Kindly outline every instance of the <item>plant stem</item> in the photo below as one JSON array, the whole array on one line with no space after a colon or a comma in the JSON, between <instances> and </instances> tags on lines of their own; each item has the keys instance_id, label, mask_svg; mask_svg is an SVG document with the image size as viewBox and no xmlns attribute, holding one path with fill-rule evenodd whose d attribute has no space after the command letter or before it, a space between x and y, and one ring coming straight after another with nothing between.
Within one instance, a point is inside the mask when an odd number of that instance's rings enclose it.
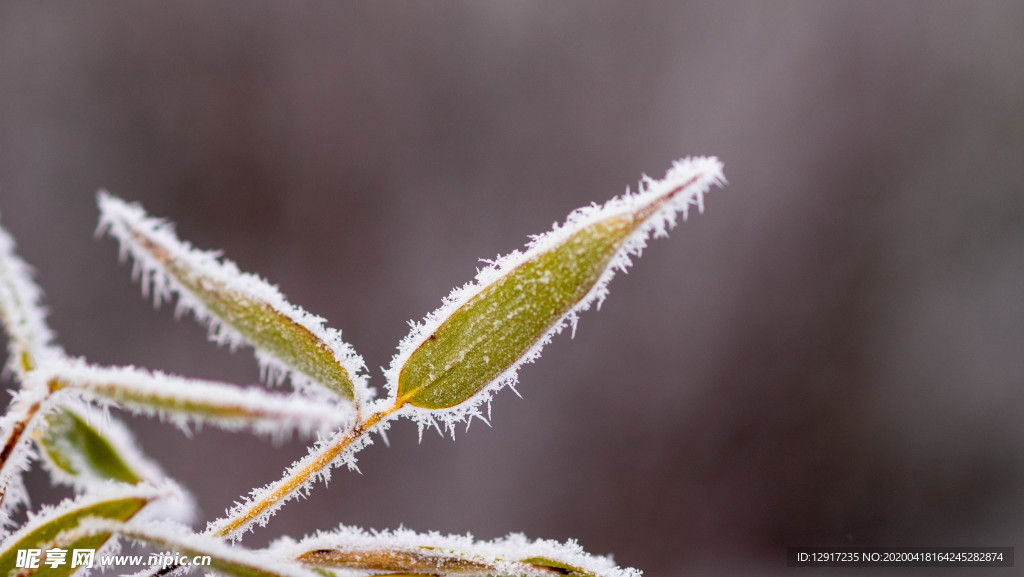
<instances>
[{"instance_id":1,"label":"plant stem","mask_svg":"<svg viewBox=\"0 0 1024 577\"><path fill-rule=\"evenodd\" d=\"M0 452L0 479L3 479L3 471L24 436L25 432L30 428L29 425L38 412L46 398L42 398L31 404L25 412L22 418L15 422L12 426L11 433ZM7 492L7 485L4 484L0 486L0 506L2 504Z\"/></svg>"},{"instance_id":2,"label":"plant stem","mask_svg":"<svg viewBox=\"0 0 1024 577\"><path fill-rule=\"evenodd\" d=\"M236 537L255 521L278 503L283 501L309 481L312 477L331 465L338 456L359 439L370 432L373 427L386 420L401 407L403 403L396 403L393 407L372 414L364 420L359 420L350 428L337 436L319 451L311 461L300 469L287 475L269 487L265 495L241 511L215 524L218 528L207 532L213 536L223 538Z\"/></svg>"}]
</instances>

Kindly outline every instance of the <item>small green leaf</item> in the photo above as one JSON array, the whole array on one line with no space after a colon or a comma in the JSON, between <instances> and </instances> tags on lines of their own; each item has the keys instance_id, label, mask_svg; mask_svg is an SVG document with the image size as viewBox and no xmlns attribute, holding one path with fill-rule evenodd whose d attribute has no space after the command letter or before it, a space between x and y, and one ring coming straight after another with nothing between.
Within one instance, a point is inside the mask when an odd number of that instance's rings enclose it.
<instances>
[{"instance_id":1,"label":"small green leaf","mask_svg":"<svg viewBox=\"0 0 1024 577\"><path fill-rule=\"evenodd\" d=\"M229 325L255 346L266 351L284 363L324 385L340 396L351 401L355 398L353 384L348 371L338 361L326 345L308 329L266 303L257 301L238 291L232 291L220 283L202 277L195 271L188 270L173 261L167 261L167 270L187 288L221 321Z\"/></svg>"},{"instance_id":2,"label":"small green leaf","mask_svg":"<svg viewBox=\"0 0 1024 577\"><path fill-rule=\"evenodd\" d=\"M131 484L135 484L143 480L125 461L108 439L73 411L68 409L62 409L47 416L47 426L39 442L51 463L65 473L73 477L87 476L92 478L112 480Z\"/></svg>"},{"instance_id":3,"label":"small green leaf","mask_svg":"<svg viewBox=\"0 0 1024 577\"><path fill-rule=\"evenodd\" d=\"M280 431L296 429L302 432L334 428L349 415L345 408L296 396L274 395L257 388L242 388L221 383L184 378L130 367L100 367L72 359L50 362L33 374L32 379L45 380L52 393L68 390L88 398L114 402L127 409L147 414L157 413L183 426L190 420L201 420L229 429L248 427L261 431Z\"/></svg>"},{"instance_id":4,"label":"small green leaf","mask_svg":"<svg viewBox=\"0 0 1024 577\"><path fill-rule=\"evenodd\" d=\"M45 514L30 521L31 529L16 534L9 538L0 556L0 576L7 577L15 568L18 549L39 548L48 544L63 532L73 529L85 518L98 517L123 521L128 520L153 499L152 489L148 489L144 495L141 491L135 491L136 495L128 497L113 497L99 501L89 500L78 507L73 503L67 507L62 507L49 514ZM83 537L63 547L69 551L76 549L98 549L110 538L110 533L101 533ZM72 569L69 563L54 569L41 564L35 573L44 574L48 577L66 577L78 568ZM129 486L124 492L130 494L133 492Z\"/></svg>"},{"instance_id":5,"label":"small green leaf","mask_svg":"<svg viewBox=\"0 0 1024 577\"><path fill-rule=\"evenodd\" d=\"M614 272L628 268L631 256L639 255L650 237L665 236L681 211L685 219L690 206L703 207L703 194L713 186L724 184L721 164L716 158L696 157L676 161L662 180L644 179L639 191L608 200L603 206L593 205L578 209L552 231L533 237L525 252L512 252L479 271L475 281L449 294L441 308L432 313L403 340L387 374L393 413L399 409L425 427L439 419L449 428L458 421L480 415L479 406L490 399L494 391L516 382L516 373L522 365L535 359L551 338L569 324L574 327L579 313L603 301Z\"/></svg>"},{"instance_id":6,"label":"small green leaf","mask_svg":"<svg viewBox=\"0 0 1024 577\"><path fill-rule=\"evenodd\" d=\"M172 293L178 293L178 310L192 310L199 320L209 322L213 339L233 346L245 342L253 346L261 363L273 370L292 371L293 383L297 373L303 376L299 383L309 380L350 401L360 403L369 397L359 373L364 362L341 338L340 332L324 326L323 320L288 302L273 285L254 275L241 272L234 264L215 253L199 251L177 238L166 222L148 216L139 205L126 203L105 193L100 193L101 225L119 240L123 251L130 253L139 264L144 294L151 289L158 302Z\"/></svg>"},{"instance_id":7,"label":"small green leaf","mask_svg":"<svg viewBox=\"0 0 1024 577\"><path fill-rule=\"evenodd\" d=\"M632 218L612 217L583 228L558 246L531 259L488 286L457 310L413 352L401 370L398 383L398 400L421 408L436 409L452 407L466 401L514 364L585 297L596 284L636 225Z\"/></svg>"}]
</instances>

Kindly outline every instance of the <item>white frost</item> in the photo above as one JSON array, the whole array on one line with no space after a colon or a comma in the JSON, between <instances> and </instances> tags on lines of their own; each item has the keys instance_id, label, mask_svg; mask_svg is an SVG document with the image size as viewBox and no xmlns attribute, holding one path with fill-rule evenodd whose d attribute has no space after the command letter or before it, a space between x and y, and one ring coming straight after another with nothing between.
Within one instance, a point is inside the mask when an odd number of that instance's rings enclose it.
<instances>
[{"instance_id":1,"label":"white frost","mask_svg":"<svg viewBox=\"0 0 1024 577\"><path fill-rule=\"evenodd\" d=\"M525 560L540 558L561 563L600 577L640 577L641 572L635 569L617 567L610 558L587 554L574 540L563 543L552 540L529 540L521 534L516 533L491 541L474 541L470 535L443 535L437 532L419 533L403 528L393 531L380 531L370 532L354 527L342 526L333 531L321 532L298 541L286 537L276 540L269 549L282 559L294 559L307 552L318 550L335 550L347 553L386 551L411 553L434 557L446 557L487 565L494 570L483 570L481 574L516 575L551 575L551 571L537 568ZM460 568L459 575L466 575L465 569Z\"/></svg>"},{"instance_id":2,"label":"white frost","mask_svg":"<svg viewBox=\"0 0 1024 577\"><path fill-rule=\"evenodd\" d=\"M36 456L31 441L33 435L43 421L48 406L43 390L26 388L15 392L9 410L0 420L0 447L9 447L10 451L5 461L0 464L0 493L2 500L0 507L0 532L4 531L10 519L10 514L20 506L28 504L28 496L23 483L22 474L29 469L31 462ZM23 427L19 434L17 430L19 425Z\"/></svg>"},{"instance_id":3,"label":"white frost","mask_svg":"<svg viewBox=\"0 0 1024 577\"><path fill-rule=\"evenodd\" d=\"M185 429L191 421L207 422L229 430L251 428L257 432L279 435L293 429L305 434L322 430L330 430L350 419L350 411L344 406L319 403L297 396L273 395L256 388L245 389L221 383L190 379L129 367L98 367L73 358L51 362L30 374L29 379L57 386L72 397L80 396L96 402L115 404L146 415L158 414Z\"/></svg>"},{"instance_id":4,"label":"white frost","mask_svg":"<svg viewBox=\"0 0 1024 577\"><path fill-rule=\"evenodd\" d=\"M22 354L28 354L37 365L50 357L62 355L61 350L53 342L53 335L45 320L46 312L42 304L42 292L32 279L32 268L16 254L14 241L4 228L0 226L0 315L9 337L8 347L9 353L7 369L22 377L25 372L20 362Z\"/></svg>"},{"instance_id":5,"label":"white frost","mask_svg":"<svg viewBox=\"0 0 1024 577\"><path fill-rule=\"evenodd\" d=\"M307 470L323 459L329 448L339 443L351 431L340 431L328 438L321 438L309 448L306 456L292 464L285 472L280 480L262 487L251 490L248 497L227 510L224 517L208 524L207 533L212 534L220 532L231 520L240 518L257 503L270 502L270 506L259 515L250 520L228 536L232 540L240 540L244 533L252 529L254 525L265 526L269 520L287 501L299 497L307 497L316 481L323 481L325 485L330 481L332 469L345 465L351 470L358 471L355 454L372 443L371 432L383 433L390 425L389 421L383 420L369 430L355 438L345 449L325 465L320 466L318 470L306 480L279 498L274 498L272 494L286 484L290 484L292 477Z\"/></svg>"},{"instance_id":6,"label":"white frost","mask_svg":"<svg viewBox=\"0 0 1024 577\"><path fill-rule=\"evenodd\" d=\"M129 255L134 259L133 276L139 279L144 295L152 295L157 306L177 293L176 315L188 311L210 328L210 339L220 344L226 344L233 349L244 342L254 347L262 370L272 383L282 375L288 375L296 389L321 399L336 398L310 376L298 372L269 352L248 341L236 330L216 317L204 304L164 268L163 264L136 240L135 235L141 235L168 252L172 259L198 274L252 300L264 303L313 334L348 373L352 382L357 406L374 398L373 390L367 386L364 361L349 344L342 340L340 331L325 326L323 318L311 314L287 301L277 287L255 275L241 272L234 263L222 257L219 252L202 251L177 238L172 223L148 216L140 205L127 203L102 191L98 195L101 216L99 232L107 231L119 241L122 259Z\"/></svg>"},{"instance_id":7,"label":"white frost","mask_svg":"<svg viewBox=\"0 0 1024 577\"><path fill-rule=\"evenodd\" d=\"M297 563L282 561L269 553L230 545L218 539L202 535L193 534L189 528L178 524L167 522L142 522L135 520L125 523L99 518L90 518L82 521L77 528L66 537L69 541L85 536L104 533L114 533L134 541L180 554L184 553L190 557L197 555L209 555L212 559L240 565L285 577L323 577ZM181 573L182 567L175 573Z\"/></svg>"},{"instance_id":8,"label":"white frost","mask_svg":"<svg viewBox=\"0 0 1024 577\"><path fill-rule=\"evenodd\" d=\"M552 325L549 329L522 357L466 402L447 409L424 409L407 405L401 411L417 422L421 430L436 425L438 419L451 431L457 422L483 416L480 407L489 403L494 393L505 386L516 387L518 368L537 359L543 347L567 326L572 326L574 334L579 313L596 304L599 309L608 291L607 286L617 271L625 271L630 265L632 255L640 255L650 236L663 237L676 223L676 214L682 212L685 219L691 206L703 211L703 196L712 186L725 184L721 161L713 157L692 157L676 161L661 181L643 177L636 194L629 191L601 205L583 207L569 214L565 222L546 233L532 236L524 251L516 250L495 260L478 272L474 281L454 290L444 299L441 307L431 313L420 323L410 322L412 330L401 342L386 375L389 397L395 399L401 370L415 350L441 326L452 314L485 288L536 256L554 249L581 230L600 221L618 216L638 214L660 199L667 198L627 239L588 294Z\"/></svg>"},{"instance_id":9,"label":"white frost","mask_svg":"<svg viewBox=\"0 0 1024 577\"><path fill-rule=\"evenodd\" d=\"M6 539L5 543L16 543L29 534L50 522L73 511L85 509L101 503L127 499L141 499L149 502L135 515L144 515L148 507L154 502L161 499L174 498L180 491L175 484L168 482L158 485L144 483L133 485L121 483L109 482L83 495L66 499L55 505L45 505L38 512L28 514L28 519L20 529Z\"/></svg>"}]
</instances>

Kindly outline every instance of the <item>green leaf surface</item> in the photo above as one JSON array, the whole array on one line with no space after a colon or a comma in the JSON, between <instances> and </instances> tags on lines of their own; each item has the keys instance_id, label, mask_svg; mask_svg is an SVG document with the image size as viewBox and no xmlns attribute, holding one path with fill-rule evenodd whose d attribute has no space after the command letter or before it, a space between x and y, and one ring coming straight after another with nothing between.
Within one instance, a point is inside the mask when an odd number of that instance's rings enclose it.
<instances>
[{"instance_id":1,"label":"green leaf surface","mask_svg":"<svg viewBox=\"0 0 1024 577\"><path fill-rule=\"evenodd\" d=\"M529 260L485 288L452 314L440 327L413 352L400 371L397 399L421 408L434 409L453 407L467 400L513 365L592 289L635 226L633 218L612 217L583 228L556 247Z\"/></svg>"},{"instance_id":2,"label":"green leaf surface","mask_svg":"<svg viewBox=\"0 0 1024 577\"><path fill-rule=\"evenodd\" d=\"M204 275L199 271L178 260L166 249L139 231L132 231L134 241L148 252L220 321L231 327L253 345L270 353L281 361L318 382L348 400L354 400L354 386L350 375L331 351L330 347L308 329L274 308L268 303L259 301L240 291L230 289L223 283Z\"/></svg>"},{"instance_id":3,"label":"green leaf surface","mask_svg":"<svg viewBox=\"0 0 1024 577\"><path fill-rule=\"evenodd\" d=\"M169 271L198 298L213 313L223 322L231 326L247 340L303 374L307 375L349 401L354 399L353 383L348 372L338 361L328 347L309 330L267 304L253 300L241 293L229 290L222 285L175 266L169 266Z\"/></svg>"},{"instance_id":4,"label":"green leaf surface","mask_svg":"<svg viewBox=\"0 0 1024 577\"><path fill-rule=\"evenodd\" d=\"M179 414L194 416L198 418L245 419L256 416L251 408L242 405L195 398L183 398L176 396L174 391L137 390L112 384L92 384L88 390L104 398L133 407L139 407L170 414ZM52 387L55 392L66 385L60 384Z\"/></svg>"},{"instance_id":5,"label":"green leaf surface","mask_svg":"<svg viewBox=\"0 0 1024 577\"><path fill-rule=\"evenodd\" d=\"M74 477L88 475L95 478L119 481L130 484L135 484L143 480L125 461L110 441L100 432L71 410L63 409L47 416L47 426L39 442L52 464L64 472Z\"/></svg>"},{"instance_id":6,"label":"green leaf surface","mask_svg":"<svg viewBox=\"0 0 1024 577\"><path fill-rule=\"evenodd\" d=\"M0 576L6 577L16 569L17 553L19 549L39 548L45 546L56 538L60 533L74 528L86 517L98 517L123 521L130 519L149 502L149 498L136 496L124 498L112 498L53 514L51 518L40 519L41 523L33 530L22 536L16 541L5 543L5 547L0 554ZM70 568L70 552L74 549L98 549L110 538L109 532L83 537L61 548L67 549L69 553L66 564L53 568L41 563L36 570L24 569L34 576L57 577L64 577L78 570Z\"/></svg>"},{"instance_id":7,"label":"green leaf surface","mask_svg":"<svg viewBox=\"0 0 1024 577\"><path fill-rule=\"evenodd\" d=\"M147 414L160 414L182 425L190 420L199 420L230 429L250 427L260 430L296 429L307 432L317 428L333 428L347 416L347 412L333 405L302 398L296 395L288 396L268 393L258 388L243 388L216 382L190 379L148 371L134 367L100 367L76 360L49 363L43 375L52 393L68 390L86 397L115 402L121 407Z\"/></svg>"}]
</instances>

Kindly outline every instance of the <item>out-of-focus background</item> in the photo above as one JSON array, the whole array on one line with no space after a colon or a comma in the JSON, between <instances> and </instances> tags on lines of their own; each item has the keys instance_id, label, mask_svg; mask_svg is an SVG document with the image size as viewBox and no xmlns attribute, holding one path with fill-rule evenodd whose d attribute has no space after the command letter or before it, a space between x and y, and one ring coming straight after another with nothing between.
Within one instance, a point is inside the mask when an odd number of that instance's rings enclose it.
<instances>
[{"instance_id":1,"label":"out-of-focus background","mask_svg":"<svg viewBox=\"0 0 1024 577\"><path fill-rule=\"evenodd\" d=\"M511 531L579 543L653 576L785 572L785 547L793 545L1020 545L1024 527L1024 4L1017 2L395 2L204 2L0 3L0 211L46 292L52 324L67 351L102 364L131 364L203 378L255 384L259 376L249 352L217 350L195 323L144 301L110 238L94 239L96 189L105 188L177 223L181 236L271 280L297 304L328 318L365 357L377 386L409 319L421 319L453 287L471 279L479 260L510 251L578 206L617 195L645 173L658 177L679 156L713 153L724 161L730 186L707 197L707 211L651 245L629 274L617 278L601 312L584 314L574 341L563 333L520 377L521 400L508 390L495 399L491 429L479 422L453 441L402 423L359 457L362 474L341 472L246 539L252 545L344 524L499 536ZM195 493L206 522L254 485L268 483L306 450L300 439L282 444L205 428L191 438L158 421L131 419L144 448ZM45 502L46 476L29 476L30 491Z\"/></svg>"}]
</instances>

